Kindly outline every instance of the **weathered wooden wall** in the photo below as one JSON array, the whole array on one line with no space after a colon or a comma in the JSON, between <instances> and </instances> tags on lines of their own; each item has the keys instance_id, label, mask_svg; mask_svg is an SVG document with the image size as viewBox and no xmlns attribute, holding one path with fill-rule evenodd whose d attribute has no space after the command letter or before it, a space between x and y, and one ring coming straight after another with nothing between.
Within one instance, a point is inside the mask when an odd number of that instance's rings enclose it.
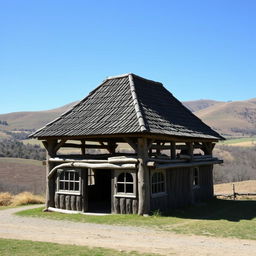
<instances>
[{"instance_id":1,"label":"weathered wooden wall","mask_svg":"<svg viewBox=\"0 0 256 256\"><path fill-rule=\"evenodd\" d=\"M159 197L151 198L151 211L157 210L158 209L162 211L167 211L170 209L177 208L190 204L191 199L190 174L190 168L178 168L176 169L167 169L166 172L166 190L167 194L163 196Z\"/></svg>"},{"instance_id":2,"label":"weathered wooden wall","mask_svg":"<svg viewBox=\"0 0 256 256\"><path fill-rule=\"evenodd\" d=\"M191 168L182 168L172 169L166 170L166 190L167 194L161 197L151 198L151 211L157 210L166 211L177 208L189 205L193 203L209 199L213 197L213 186L212 169L212 165L207 166L199 167L199 181L200 187L192 189Z\"/></svg>"},{"instance_id":3,"label":"weathered wooden wall","mask_svg":"<svg viewBox=\"0 0 256 256\"><path fill-rule=\"evenodd\" d=\"M209 199L211 199L213 196L213 175L212 170L213 172L213 166L211 165L207 166L203 166L199 167L199 184L200 184L199 188L195 189L194 190L194 198L195 202L203 201Z\"/></svg>"},{"instance_id":4,"label":"weathered wooden wall","mask_svg":"<svg viewBox=\"0 0 256 256\"><path fill-rule=\"evenodd\" d=\"M84 201L81 195L73 195L65 194L55 193L55 208L69 210L78 211L82 211L84 207Z\"/></svg>"},{"instance_id":5,"label":"weathered wooden wall","mask_svg":"<svg viewBox=\"0 0 256 256\"><path fill-rule=\"evenodd\" d=\"M113 205L112 209L113 213L120 214L137 214L138 212L138 202L137 198L118 197L117 197L115 197L113 201Z\"/></svg>"}]
</instances>

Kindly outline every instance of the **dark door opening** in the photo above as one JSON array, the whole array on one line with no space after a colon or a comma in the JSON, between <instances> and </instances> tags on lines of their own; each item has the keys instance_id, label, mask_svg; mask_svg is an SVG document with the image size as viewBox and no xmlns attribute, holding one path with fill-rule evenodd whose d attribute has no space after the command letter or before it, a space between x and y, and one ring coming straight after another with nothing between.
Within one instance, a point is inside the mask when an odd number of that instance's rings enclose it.
<instances>
[{"instance_id":1,"label":"dark door opening","mask_svg":"<svg viewBox=\"0 0 256 256\"><path fill-rule=\"evenodd\" d=\"M89 212L102 213L110 213L111 211L111 170L98 169L94 169L91 173L91 176L92 177L88 176L89 181L88 188L88 210Z\"/></svg>"}]
</instances>

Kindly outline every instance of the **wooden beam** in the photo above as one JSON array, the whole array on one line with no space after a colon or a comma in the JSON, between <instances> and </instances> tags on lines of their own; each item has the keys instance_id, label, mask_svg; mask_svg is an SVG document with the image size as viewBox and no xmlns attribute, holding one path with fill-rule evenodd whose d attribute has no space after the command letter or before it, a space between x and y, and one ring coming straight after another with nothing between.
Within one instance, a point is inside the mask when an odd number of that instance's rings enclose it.
<instances>
[{"instance_id":1,"label":"wooden beam","mask_svg":"<svg viewBox=\"0 0 256 256\"><path fill-rule=\"evenodd\" d=\"M193 161L194 156L193 153L194 148L193 147L193 143L191 142L187 142L189 143L186 143L188 147L188 153L190 157L190 161Z\"/></svg>"},{"instance_id":2,"label":"wooden beam","mask_svg":"<svg viewBox=\"0 0 256 256\"><path fill-rule=\"evenodd\" d=\"M171 143L171 145L155 145L155 144L151 146L152 149L165 150L171 150L172 144L175 143L177 143L173 141L169 143ZM188 145L184 145L176 144L175 148L181 150L186 150L188 149ZM193 147L194 149L198 148L202 148L203 146L199 144L194 144Z\"/></svg>"},{"instance_id":3,"label":"wooden beam","mask_svg":"<svg viewBox=\"0 0 256 256\"><path fill-rule=\"evenodd\" d=\"M85 146L86 144L85 139L82 139L81 142L81 153L84 157L85 155L86 152L85 151Z\"/></svg>"},{"instance_id":4,"label":"wooden beam","mask_svg":"<svg viewBox=\"0 0 256 256\"><path fill-rule=\"evenodd\" d=\"M137 158L127 157L109 157L109 158L105 160L95 159L72 159L62 158L56 157L58 158L50 158L49 160L50 162L61 163L79 162L86 163L115 163L120 164L120 163L124 164L129 163L138 163L138 159Z\"/></svg>"},{"instance_id":5,"label":"wooden beam","mask_svg":"<svg viewBox=\"0 0 256 256\"><path fill-rule=\"evenodd\" d=\"M170 151L171 155L171 159L174 159L172 160L176 159L176 144L173 140L171 143L171 153Z\"/></svg>"},{"instance_id":6,"label":"wooden beam","mask_svg":"<svg viewBox=\"0 0 256 256\"><path fill-rule=\"evenodd\" d=\"M136 141L134 139L126 137L124 137L124 140L132 147L135 152L137 152L138 145Z\"/></svg>"},{"instance_id":7,"label":"wooden beam","mask_svg":"<svg viewBox=\"0 0 256 256\"><path fill-rule=\"evenodd\" d=\"M213 147L214 149L215 144L211 142L204 142L202 143L203 147L202 150L204 151L205 155L212 155Z\"/></svg>"},{"instance_id":8,"label":"wooden beam","mask_svg":"<svg viewBox=\"0 0 256 256\"><path fill-rule=\"evenodd\" d=\"M156 153L158 155L160 155L160 150L163 149L163 146L161 146L160 142L157 142L156 148L154 146L156 145L152 145L152 148L155 149L156 149Z\"/></svg>"},{"instance_id":9,"label":"wooden beam","mask_svg":"<svg viewBox=\"0 0 256 256\"><path fill-rule=\"evenodd\" d=\"M47 143L44 143L45 147L47 144L47 149L46 147L47 152L46 171L46 209L48 209L50 207L54 207L55 205L54 199L55 193L55 180L51 179L48 179L48 176L51 171L54 167L54 163L50 162L49 159L51 157L55 157L56 153L56 151L55 149L57 144L57 140L48 140Z\"/></svg>"},{"instance_id":10,"label":"wooden beam","mask_svg":"<svg viewBox=\"0 0 256 256\"><path fill-rule=\"evenodd\" d=\"M62 145L62 147L67 148L65 147L74 148L83 148L87 149L85 148L100 149L108 149L108 146L106 145L102 146L104 145L100 145L84 144L86 145L71 143L66 143Z\"/></svg>"},{"instance_id":11,"label":"wooden beam","mask_svg":"<svg viewBox=\"0 0 256 256\"><path fill-rule=\"evenodd\" d=\"M166 169L177 168L188 167L201 166L205 165L222 164L223 162L223 160L215 160L211 161L192 162L176 163L159 164L154 168L159 169Z\"/></svg>"},{"instance_id":12,"label":"wooden beam","mask_svg":"<svg viewBox=\"0 0 256 256\"><path fill-rule=\"evenodd\" d=\"M143 134L141 133L137 133L127 134L123 133L123 134L119 133L121 134L95 135L86 135L76 136L61 136L61 138L64 138L68 140L78 140L83 139L97 141L102 140L102 141L106 140L106 141L110 139L111 138L115 138L115 140L120 140L124 138L129 138L142 137L149 139L165 141L188 142L217 142L221 139L207 138L185 137L181 136L163 135L152 134L144 132ZM39 140L58 139L60 139L60 136L54 136L48 137L43 136L45 137L38 137Z\"/></svg>"},{"instance_id":13,"label":"wooden beam","mask_svg":"<svg viewBox=\"0 0 256 256\"><path fill-rule=\"evenodd\" d=\"M114 141L109 141L107 147L109 148L107 148L110 154L114 154L117 147L118 146L116 142Z\"/></svg>"},{"instance_id":14,"label":"wooden beam","mask_svg":"<svg viewBox=\"0 0 256 256\"><path fill-rule=\"evenodd\" d=\"M150 191L149 184L150 186L149 174L149 170L146 163L148 158L148 151L147 144L148 146L147 139L143 138L138 138L138 152L137 150L139 163L138 168L138 194L139 200L138 213L139 215L148 214L150 210Z\"/></svg>"},{"instance_id":15,"label":"wooden beam","mask_svg":"<svg viewBox=\"0 0 256 256\"><path fill-rule=\"evenodd\" d=\"M48 175L48 180L51 180L52 177L59 168L71 167L76 168L83 168L102 169L134 169L136 168L136 164L130 163L121 164L105 163L91 163L75 162L71 162L69 163L63 163L54 167L50 172Z\"/></svg>"},{"instance_id":16,"label":"wooden beam","mask_svg":"<svg viewBox=\"0 0 256 256\"><path fill-rule=\"evenodd\" d=\"M64 145L67 140L65 139L60 139L62 140L58 143L57 144L55 147L55 149L54 149L56 153L63 145Z\"/></svg>"}]
</instances>

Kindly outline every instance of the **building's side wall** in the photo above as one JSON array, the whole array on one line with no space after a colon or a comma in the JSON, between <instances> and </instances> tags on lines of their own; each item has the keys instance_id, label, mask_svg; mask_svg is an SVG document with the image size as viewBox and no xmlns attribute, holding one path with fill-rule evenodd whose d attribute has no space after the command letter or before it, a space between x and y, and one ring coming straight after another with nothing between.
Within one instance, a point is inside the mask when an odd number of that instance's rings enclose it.
<instances>
[{"instance_id":1,"label":"building's side wall","mask_svg":"<svg viewBox=\"0 0 256 256\"><path fill-rule=\"evenodd\" d=\"M151 195L151 211L158 210L158 209L162 211L167 211L170 209L172 209L184 206L189 204L191 200L191 191L189 183L190 181L190 168L178 168L176 169L169 169L165 170L166 174L166 195L165 195L158 197L152 197Z\"/></svg>"},{"instance_id":2,"label":"building's side wall","mask_svg":"<svg viewBox=\"0 0 256 256\"><path fill-rule=\"evenodd\" d=\"M151 211L157 210L164 211L168 211L171 209L173 209L186 206L196 202L209 199L213 197L213 190L212 165L207 166L199 167L199 187L193 188L192 184L193 180L191 167L187 168L166 169L166 190L167 194L160 197L153 197L151 194Z\"/></svg>"},{"instance_id":3,"label":"building's side wall","mask_svg":"<svg viewBox=\"0 0 256 256\"><path fill-rule=\"evenodd\" d=\"M207 165L209 166L203 166L199 167L199 188L195 189L194 190L194 201L196 202L203 201L209 199L211 199L213 196L213 166L211 165Z\"/></svg>"}]
</instances>

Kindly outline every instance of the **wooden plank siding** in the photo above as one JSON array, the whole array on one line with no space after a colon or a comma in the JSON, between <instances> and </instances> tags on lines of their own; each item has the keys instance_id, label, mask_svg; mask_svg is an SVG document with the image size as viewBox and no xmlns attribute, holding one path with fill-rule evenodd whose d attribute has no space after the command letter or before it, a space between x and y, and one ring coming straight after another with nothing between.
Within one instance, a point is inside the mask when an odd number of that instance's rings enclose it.
<instances>
[{"instance_id":1,"label":"wooden plank siding","mask_svg":"<svg viewBox=\"0 0 256 256\"><path fill-rule=\"evenodd\" d=\"M195 202L198 202L213 198L213 176L212 172L213 170L213 166L211 165L207 166L201 166L199 169L199 188L195 189L194 190L194 198Z\"/></svg>"},{"instance_id":2,"label":"wooden plank siding","mask_svg":"<svg viewBox=\"0 0 256 256\"><path fill-rule=\"evenodd\" d=\"M150 207L151 211L159 210L164 212L169 210L186 206L192 204L194 199L194 203L201 201L209 199L213 197L213 185L212 170L213 168L211 164L210 166L204 166L199 168L199 187L195 189L192 188L191 180L190 176L191 168L186 168L166 169L166 190L167 194L160 197L155 197L155 198L151 196Z\"/></svg>"}]
</instances>

